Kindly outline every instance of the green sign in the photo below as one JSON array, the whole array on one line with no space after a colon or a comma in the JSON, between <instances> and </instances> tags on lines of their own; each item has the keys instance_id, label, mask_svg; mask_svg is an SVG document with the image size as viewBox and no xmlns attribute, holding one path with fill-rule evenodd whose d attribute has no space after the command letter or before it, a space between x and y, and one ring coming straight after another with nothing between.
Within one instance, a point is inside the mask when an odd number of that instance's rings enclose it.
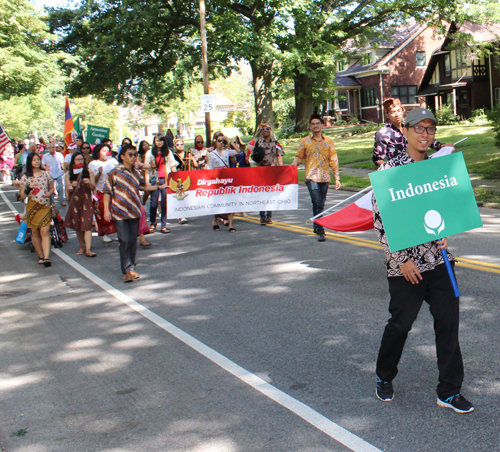
<instances>
[{"instance_id":1,"label":"green sign","mask_svg":"<svg viewBox=\"0 0 500 452\"><path fill-rule=\"evenodd\" d=\"M483 226L481 220L462 153L453 154L371 173L370 177L391 252L393 252Z\"/></svg>"},{"instance_id":2,"label":"green sign","mask_svg":"<svg viewBox=\"0 0 500 452\"><path fill-rule=\"evenodd\" d=\"M87 125L87 134L86 141L87 141L91 144L100 144L104 138L109 138L109 134L110 130L109 128L100 127L91 125Z\"/></svg>"}]
</instances>

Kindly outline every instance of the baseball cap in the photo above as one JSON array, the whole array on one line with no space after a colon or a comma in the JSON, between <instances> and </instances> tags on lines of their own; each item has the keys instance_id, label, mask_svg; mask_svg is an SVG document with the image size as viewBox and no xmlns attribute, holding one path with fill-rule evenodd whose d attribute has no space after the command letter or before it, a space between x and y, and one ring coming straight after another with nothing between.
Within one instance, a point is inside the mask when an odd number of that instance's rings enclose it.
<instances>
[{"instance_id":1,"label":"baseball cap","mask_svg":"<svg viewBox=\"0 0 500 452\"><path fill-rule=\"evenodd\" d=\"M432 112L426 109L422 108L417 108L410 111L406 116L404 123L412 125L419 123L421 121L428 119L432 120L437 125L437 120Z\"/></svg>"},{"instance_id":2,"label":"baseball cap","mask_svg":"<svg viewBox=\"0 0 500 452\"><path fill-rule=\"evenodd\" d=\"M76 135L76 140L80 140L83 141L83 136L82 135L78 135L77 137Z\"/></svg>"}]
</instances>

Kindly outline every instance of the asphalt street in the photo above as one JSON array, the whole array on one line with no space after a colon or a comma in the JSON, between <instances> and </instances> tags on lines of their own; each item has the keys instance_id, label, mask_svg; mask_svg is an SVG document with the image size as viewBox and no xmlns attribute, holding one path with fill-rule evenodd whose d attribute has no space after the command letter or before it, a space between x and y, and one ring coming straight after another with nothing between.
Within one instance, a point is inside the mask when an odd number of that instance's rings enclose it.
<instances>
[{"instance_id":1,"label":"asphalt street","mask_svg":"<svg viewBox=\"0 0 500 452\"><path fill-rule=\"evenodd\" d=\"M147 236L153 247L138 249L138 267L142 279L123 285L116 242L107 244L94 237L93 248L98 257L75 256L79 247L73 231L63 249L52 255L52 268L41 267L28 246L14 243L17 227L10 205L0 198L0 445L5 452L150 452L365 452L378 450L396 452L500 451L500 375L498 326L500 313L500 210L480 209L484 227L449 238L450 250L460 259L455 271L461 292L461 342L466 374L462 393L474 403L476 411L463 416L436 406L437 371L432 320L425 304L409 337L395 383L395 401L386 404L375 399L375 359L387 316L388 295L382 251L373 231L352 234L328 233L326 243L319 243L305 222L311 215L311 203L305 187L300 187L299 210L275 213L273 226L259 226L256 214L234 220L235 234L212 230L210 217L193 218L185 226L172 221L170 235L157 233ZM3 193L17 211L23 210L11 187L3 187ZM353 193L330 191L329 206Z\"/></svg>"}]
</instances>

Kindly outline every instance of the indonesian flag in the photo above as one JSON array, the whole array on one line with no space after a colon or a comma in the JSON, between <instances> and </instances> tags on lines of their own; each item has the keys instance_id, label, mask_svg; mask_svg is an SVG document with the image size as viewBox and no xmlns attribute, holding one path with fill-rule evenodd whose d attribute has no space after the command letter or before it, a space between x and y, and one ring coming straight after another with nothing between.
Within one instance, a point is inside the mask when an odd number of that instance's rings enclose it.
<instances>
[{"instance_id":1,"label":"indonesian flag","mask_svg":"<svg viewBox=\"0 0 500 452\"><path fill-rule=\"evenodd\" d=\"M374 228L373 220L372 201L372 196L373 192L372 190L348 206L330 215L314 220L315 223L332 230L340 232L358 232L368 230ZM453 152L454 147L444 147L429 157L432 158L448 155Z\"/></svg>"},{"instance_id":2,"label":"indonesian flag","mask_svg":"<svg viewBox=\"0 0 500 452\"><path fill-rule=\"evenodd\" d=\"M64 141L65 145L64 154L66 155L69 151L69 146L74 143L74 135L75 131L71 113L70 111L69 102L68 98L66 96L65 118Z\"/></svg>"}]
</instances>

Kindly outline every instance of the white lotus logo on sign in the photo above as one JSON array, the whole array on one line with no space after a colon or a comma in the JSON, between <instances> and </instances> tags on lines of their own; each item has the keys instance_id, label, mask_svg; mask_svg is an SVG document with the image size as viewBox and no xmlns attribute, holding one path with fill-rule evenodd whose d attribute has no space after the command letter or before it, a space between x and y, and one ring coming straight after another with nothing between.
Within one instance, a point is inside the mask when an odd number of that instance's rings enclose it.
<instances>
[{"instance_id":1,"label":"white lotus logo on sign","mask_svg":"<svg viewBox=\"0 0 500 452\"><path fill-rule=\"evenodd\" d=\"M445 226L445 222L442 218L440 213L434 210L430 210L425 214L424 221L424 227L428 233L437 236L444 230Z\"/></svg>"}]
</instances>

